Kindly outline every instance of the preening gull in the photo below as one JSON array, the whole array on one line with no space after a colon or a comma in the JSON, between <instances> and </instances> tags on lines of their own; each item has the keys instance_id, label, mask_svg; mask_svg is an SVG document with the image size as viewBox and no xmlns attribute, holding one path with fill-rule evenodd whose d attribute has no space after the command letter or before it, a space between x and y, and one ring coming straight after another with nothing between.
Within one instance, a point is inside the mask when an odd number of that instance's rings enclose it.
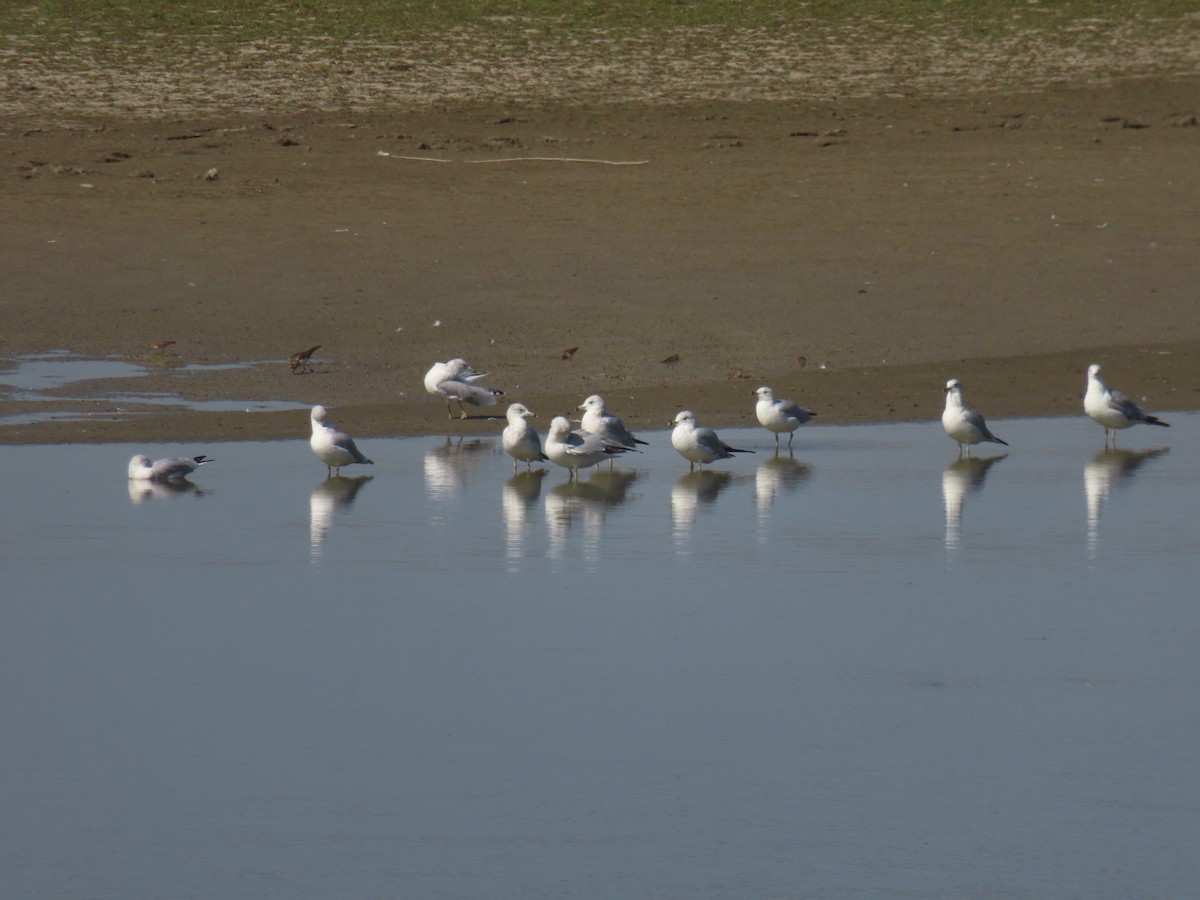
<instances>
[{"instance_id":1,"label":"preening gull","mask_svg":"<svg viewBox=\"0 0 1200 900\"><path fill-rule=\"evenodd\" d=\"M192 457L173 457L160 459L152 462L147 456L139 454L131 459L128 468L128 478L134 480L162 482L183 480L200 466L213 461L203 455Z\"/></svg>"},{"instance_id":2,"label":"preening gull","mask_svg":"<svg viewBox=\"0 0 1200 900\"><path fill-rule=\"evenodd\" d=\"M761 386L753 392L758 398L755 409L758 420L765 428L774 433L776 446L779 447L779 434L785 432L789 433L788 448L792 446L794 431L817 414L791 400L777 400L771 387Z\"/></svg>"},{"instance_id":3,"label":"preening gull","mask_svg":"<svg viewBox=\"0 0 1200 900\"><path fill-rule=\"evenodd\" d=\"M501 435L503 448L514 460L514 471L519 461L524 461L528 471L532 462L550 459L543 453L540 439L536 431L526 419L536 415L521 403L512 403L506 412L507 424Z\"/></svg>"},{"instance_id":4,"label":"preening gull","mask_svg":"<svg viewBox=\"0 0 1200 900\"><path fill-rule=\"evenodd\" d=\"M731 458L734 453L753 453L754 451L733 448L721 441L716 432L708 427L697 427L694 413L685 410L678 413L668 424L674 426L671 436L672 447L689 461L691 471L698 464L702 470L703 465L722 459Z\"/></svg>"},{"instance_id":5,"label":"preening gull","mask_svg":"<svg viewBox=\"0 0 1200 900\"><path fill-rule=\"evenodd\" d=\"M1138 424L1146 424L1170 427L1168 423L1146 413L1130 398L1121 392L1107 388L1099 377L1101 365L1093 364L1088 367L1087 379L1087 388L1084 398L1084 408L1087 415L1105 428L1105 442L1107 447L1111 433L1114 447L1116 439L1115 431Z\"/></svg>"},{"instance_id":6,"label":"preening gull","mask_svg":"<svg viewBox=\"0 0 1200 900\"><path fill-rule=\"evenodd\" d=\"M490 406L495 405L499 396L503 396L503 392L474 383L489 374L485 372L474 372L466 361L459 357L446 362L436 362L427 373L424 380L424 386L428 393L446 399L448 418L454 418L451 403L457 402L462 420L468 417L463 403L475 406Z\"/></svg>"},{"instance_id":7,"label":"preening gull","mask_svg":"<svg viewBox=\"0 0 1200 900\"><path fill-rule=\"evenodd\" d=\"M991 442L1008 446L1006 442L992 434L981 414L964 406L961 383L956 379L950 379L945 386L945 406L942 418L942 424L946 433L958 443L960 457L965 447L969 457L971 445L983 442Z\"/></svg>"},{"instance_id":8,"label":"preening gull","mask_svg":"<svg viewBox=\"0 0 1200 900\"><path fill-rule=\"evenodd\" d=\"M354 463L373 464L373 461L365 457L357 448L353 439L346 434L337 430L328 420L327 410L321 404L313 407L311 414L312 433L310 445L315 455L327 465L327 474L340 474L340 468Z\"/></svg>"}]
</instances>

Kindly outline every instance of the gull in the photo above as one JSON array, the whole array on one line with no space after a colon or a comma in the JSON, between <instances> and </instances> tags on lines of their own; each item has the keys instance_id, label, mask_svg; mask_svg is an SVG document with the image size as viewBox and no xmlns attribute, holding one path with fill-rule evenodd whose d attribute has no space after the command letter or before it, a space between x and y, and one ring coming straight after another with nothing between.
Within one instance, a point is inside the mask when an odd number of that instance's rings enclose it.
<instances>
[{"instance_id":1,"label":"gull","mask_svg":"<svg viewBox=\"0 0 1200 900\"><path fill-rule=\"evenodd\" d=\"M213 461L203 455L192 457L173 457L160 459L152 462L147 456L139 454L131 458L128 468L128 477L133 480L157 482L178 481L183 480L200 466Z\"/></svg>"},{"instance_id":2,"label":"gull","mask_svg":"<svg viewBox=\"0 0 1200 900\"><path fill-rule=\"evenodd\" d=\"M322 345L315 345L305 350L296 352L289 357L289 366L293 374L303 374L312 371L309 362L313 353Z\"/></svg>"},{"instance_id":3,"label":"gull","mask_svg":"<svg viewBox=\"0 0 1200 900\"><path fill-rule=\"evenodd\" d=\"M580 423L582 429L599 436L610 443L623 447L628 450L636 450L636 445L648 446L647 442L638 439L628 431L619 417L606 411L605 402L600 395L591 395L577 409L585 411Z\"/></svg>"},{"instance_id":4,"label":"gull","mask_svg":"<svg viewBox=\"0 0 1200 900\"><path fill-rule=\"evenodd\" d=\"M705 427L697 427L694 413L685 410L678 412L668 425L674 426L671 436L672 445L690 464L689 471L693 471L698 464L702 471L703 465L721 459L731 458L733 453L753 453L753 451L734 448L724 443L712 429Z\"/></svg>"},{"instance_id":5,"label":"gull","mask_svg":"<svg viewBox=\"0 0 1200 900\"><path fill-rule=\"evenodd\" d=\"M795 430L801 425L806 423L817 414L791 400L776 400L773 391L770 387L762 386L752 392L759 398L755 408L759 423L775 434L775 445L779 447L779 434L785 432L789 433L788 447L791 448Z\"/></svg>"},{"instance_id":6,"label":"gull","mask_svg":"<svg viewBox=\"0 0 1200 900\"><path fill-rule=\"evenodd\" d=\"M536 415L521 403L513 403L508 408L506 415L508 423L501 434L503 448L514 460L514 472L519 461L525 461L528 472L532 462L550 459L543 453L540 439L536 431L526 419Z\"/></svg>"},{"instance_id":7,"label":"gull","mask_svg":"<svg viewBox=\"0 0 1200 900\"><path fill-rule=\"evenodd\" d=\"M354 463L373 464L373 461L367 458L359 451L351 437L337 430L328 420L327 410L322 405L315 405L311 412L312 435L310 439L310 445L315 455L327 465L327 475L340 474L340 468Z\"/></svg>"},{"instance_id":8,"label":"gull","mask_svg":"<svg viewBox=\"0 0 1200 900\"><path fill-rule=\"evenodd\" d=\"M1088 380L1084 401L1084 408L1087 415L1105 428L1105 447L1109 445L1109 436L1111 432L1113 446L1115 446L1117 430L1124 429L1140 423L1169 427L1168 423L1146 413L1130 398L1121 392L1107 388L1098 376L1102 367L1098 364L1089 365L1087 376Z\"/></svg>"},{"instance_id":9,"label":"gull","mask_svg":"<svg viewBox=\"0 0 1200 900\"><path fill-rule=\"evenodd\" d=\"M969 457L971 445L983 442L990 442L1008 446L1006 442L991 433L982 415L963 404L961 383L956 379L950 379L945 386L946 403L942 418L943 427L946 433L959 444L959 456L962 457L964 446Z\"/></svg>"},{"instance_id":10,"label":"gull","mask_svg":"<svg viewBox=\"0 0 1200 900\"><path fill-rule=\"evenodd\" d=\"M457 402L460 410L460 418L467 419L467 414L462 403L468 403L474 406L493 406L504 392L474 384L474 382L486 376L487 372L473 372L465 360L458 358L445 362L436 362L424 377L424 385L428 393L446 399L448 418L453 418L451 402Z\"/></svg>"},{"instance_id":11,"label":"gull","mask_svg":"<svg viewBox=\"0 0 1200 900\"><path fill-rule=\"evenodd\" d=\"M550 461L571 470L571 478L577 477L578 469L588 467L614 455L627 452L628 448L607 442L599 436L584 430L572 431L570 421L565 417L559 416L552 419L545 443L544 450Z\"/></svg>"}]
</instances>

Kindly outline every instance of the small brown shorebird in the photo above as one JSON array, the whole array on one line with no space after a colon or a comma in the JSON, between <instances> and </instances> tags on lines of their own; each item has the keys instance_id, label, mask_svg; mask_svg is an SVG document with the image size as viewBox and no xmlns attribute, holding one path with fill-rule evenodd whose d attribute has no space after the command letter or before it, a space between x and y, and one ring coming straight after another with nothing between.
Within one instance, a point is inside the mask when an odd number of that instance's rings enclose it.
<instances>
[{"instance_id":1,"label":"small brown shorebird","mask_svg":"<svg viewBox=\"0 0 1200 900\"><path fill-rule=\"evenodd\" d=\"M174 340L160 340L149 345L149 348L160 352L164 351L168 347L173 345L177 342Z\"/></svg>"},{"instance_id":2,"label":"small brown shorebird","mask_svg":"<svg viewBox=\"0 0 1200 900\"><path fill-rule=\"evenodd\" d=\"M293 374L302 374L311 371L309 361L312 355L322 345L316 345L305 350L293 354L289 359L289 366Z\"/></svg>"}]
</instances>

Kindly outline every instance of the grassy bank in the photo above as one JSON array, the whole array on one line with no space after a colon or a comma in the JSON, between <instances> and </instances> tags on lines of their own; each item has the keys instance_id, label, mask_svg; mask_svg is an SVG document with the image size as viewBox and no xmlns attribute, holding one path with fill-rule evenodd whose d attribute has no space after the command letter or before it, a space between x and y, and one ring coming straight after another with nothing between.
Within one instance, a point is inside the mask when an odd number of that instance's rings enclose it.
<instances>
[{"instance_id":1,"label":"grassy bank","mask_svg":"<svg viewBox=\"0 0 1200 900\"><path fill-rule=\"evenodd\" d=\"M291 0L287 2L213 2L209 0L50 0L0 6L0 113L107 112L148 116L290 108L414 107L461 102L606 103L826 99L853 96L912 96L994 90L1035 89L1054 83L1088 83L1129 76L1193 74L1200 70L1200 10L1183 0L1136 0L1121 4L1095 0L966 2L862 0L742 0L514 0L508 3Z\"/></svg>"}]
</instances>

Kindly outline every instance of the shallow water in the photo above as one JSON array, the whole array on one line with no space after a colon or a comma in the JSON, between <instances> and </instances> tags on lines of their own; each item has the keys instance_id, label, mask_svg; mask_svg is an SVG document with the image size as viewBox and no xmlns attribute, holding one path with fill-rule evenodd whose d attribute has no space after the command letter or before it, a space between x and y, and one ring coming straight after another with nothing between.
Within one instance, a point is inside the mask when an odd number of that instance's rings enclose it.
<instances>
[{"instance_id":1,"label":"shallow water","mask_svg":"<svg viewBox=\"0 0 1200 900\"><path fill-rule=\"evenodd\" d=\"M189 410L212 412L252 412L308 409L310 405L289 401L255 400L188 400L177 394L160 392L100 392L87 397L67 397L62 392L66 386L101 381L112 382L112 388L130 388L152 371L145 364L123 359L91 359L63 350L0 360L0 399L38 404L42 408L0 415L0 426L15 426L47 421L106 420L128 419L144 413L161 412L163 406L174 406ZM194 376L212 372L251 367L268 361L179 365L166 371Z\"/></svg>"},{"instance_id":2,"label":"shallow water","mask_svg":"<svg viewBox=\"0 0 1200 900\"><path fill-rule=\"evenodd\" d=\"M361 440L376 465L349 468L332 482L302 441L166 447L101 446L3 447L4 686L0 868L8 896L764 897L1186 897L1199 879L1197 639L1195 485L1200 415L1172 415L1173 428L1125 431L1120 453L1101 454L1102 430L1084 419L992 422L1013 448L991 446L963 464L936 423L802 429L793 457L777 456L765 431L723 431L726 441L758 451L693 476L659 432L646 452L572 486L561 469L516 476L497 439ZM185 490L126 485L125 463L134 452L215 456Z\"/></svg>"}]
</instances>

